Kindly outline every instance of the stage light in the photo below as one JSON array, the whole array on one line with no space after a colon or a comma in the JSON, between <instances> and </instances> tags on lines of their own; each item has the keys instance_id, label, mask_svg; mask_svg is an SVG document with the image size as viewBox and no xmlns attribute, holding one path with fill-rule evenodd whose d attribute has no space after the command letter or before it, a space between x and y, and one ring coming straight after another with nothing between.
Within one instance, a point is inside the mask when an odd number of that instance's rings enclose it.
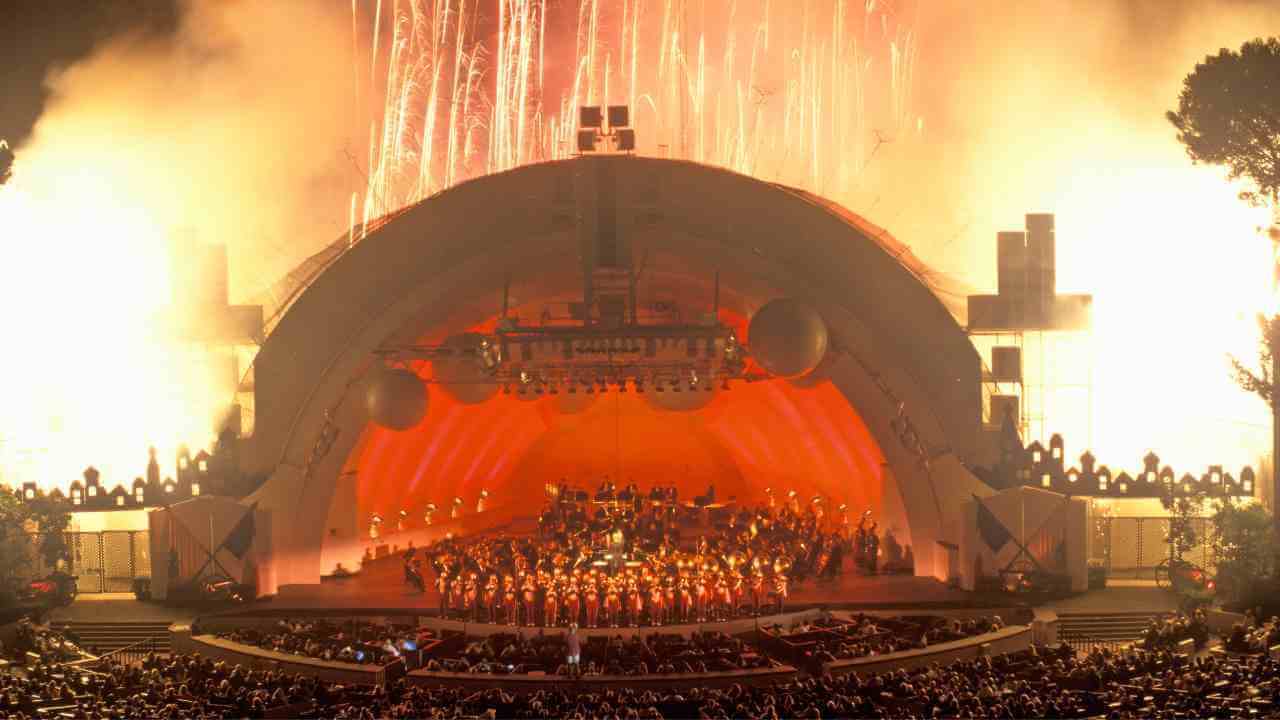
<instances>
[{"instance_id":1,"label":"stage light","mask_svg":"<svg viewBox=\"0 0 1280 720\"><path fill-rule=\"evenodd\" d=\"M34 500L36 496L36 484L33 482L28 482L23 484L23 497L27 500Z\"/></svg>"},{"instance_id":2,"label":"stage light","mask_svg":"<svg viewBox=\"0 0 1280 720\"><path fill-rule=\"evenodd\" d=\"M1046 488L1051 487L1052 481L1052 476L1048 473L1043 473L1041 477L1041 485Z\"/></svg>"},{"instance_id":3,"label":"stage light","mask_svg":"<svg viewBox=\"0 0 1280 720\"><path fill-rule=\"evenodd\" d=\"M463 500L459 497L455 496L451 512L451 516L454 520L460 517Z\"/></svg>"},{"instance_id":4,"label":"stage light","mask_svg":"<svg viewBox=\"0 0 1280 720\"><path fill-rule=\"evenodd\" d=\"M193 481L191 484L191 495L194 497L200 495L201 489L199 482Z\"/></svg>"}]
</instances>

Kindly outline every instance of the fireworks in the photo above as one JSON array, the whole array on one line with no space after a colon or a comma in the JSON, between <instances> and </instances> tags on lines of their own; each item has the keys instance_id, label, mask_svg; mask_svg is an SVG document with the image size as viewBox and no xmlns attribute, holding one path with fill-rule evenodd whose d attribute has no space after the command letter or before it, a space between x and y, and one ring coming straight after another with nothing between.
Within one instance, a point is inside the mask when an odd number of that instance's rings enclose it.
<instances>
[{"instance_id":1,"label":"fireworks","mask_svg":"<svg viewBox=\"0 0 1280 720\"><path fill-rule=\"evenodd\" d=\"M884 2L730 2L709 13L707 4L683 0L581 0L572 8L573 42L550 43L548 0L381 0L369 5L352 4L357 29L363 13L372 11L369 84L381 77L380 110L370 129L368 184L352 198L353 228L472 177L566 156L573 150L576 110L581 105L629 104L644 154L700 161L838 197L854 188L880 145L919 133L923 121L912 114L912 83L916 52L911 20L902 9ZM495 23L492 36L481 30Z\"/></svg>"}]
</instances>

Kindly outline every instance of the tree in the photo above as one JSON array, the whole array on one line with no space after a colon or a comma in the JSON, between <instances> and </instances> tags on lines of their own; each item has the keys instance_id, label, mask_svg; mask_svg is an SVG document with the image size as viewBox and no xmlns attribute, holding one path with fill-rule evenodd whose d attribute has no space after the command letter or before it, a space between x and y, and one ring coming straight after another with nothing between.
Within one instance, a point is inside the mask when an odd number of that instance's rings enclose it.
<instances>
[{"instance_id":1,"label":"tree","mask_svg":"<svg viewBox=\"0 0 1280 720\"><path fill-rule=\"evenodd\" d=\"M1230 357L1236 382L1245 390L1257 395L1270 406L1274 408L1276 403L1275 386L1277 379L1273 374L1274 361L1280 348L1280 316L1269 318L1260 314L1257 319L1261 333L1259 356L1260 372L1255 372L1236 358Z\"/></svg>"},{"instance_id":2,"label":"tree","mask_svg":"<svg viewBox=\"0 0 1280 720\"><path fill-rule=\"evenodd\" d=\"M12 176L12 168L14 160L14 155L5 141L0 138L0 185L4 185Z\"/></svg>"},{"instance_id":3,"label":"tree","mask_svg":"<svg viewBox=\"0 0 1280 720\"><path fill-rule=\"evenodd\" d=\"M1241 196L1254 203L1269 205L1274 211L1280 203L1280 39L1274 38L1247 41L1237 53L1223 48L1217 55L1210 55L1185 78L1177 110L1166 113L1166 117L1178 131L1178 137L1193 162L1225 166L1233 180L1243 178L1255 186Z\"/></svg>"},{"instance_id":4,"label":"tree","mask_svg":"<svg viewBox=\"0 0 1280 720\"><path fill-rule=\"evenodd\" d=\"M1245 607L1275 604L1267 601L1274 593L1277 553L1280 549L1274 530L1271 516L1261 504L1239 505L1227 498L1220 501L1212 518L1213 531L1211 540L1216 560L1216 579L1219 596L1229 605Z\"/></svg>"},{"instance_id":5,"label":"tree","mask_svg":"<svg viewBox=\"0 0 1280 720\"><path fill-rule=\"evenodd\" d=\"M66 557L65 532L70 520L69 506L65 501L39 495L34 500L22 500L10 492L0 492L0 607L15 602L17 591L25 581L36 558L40 557L46 565L53 565L58 559Z\"/></svg>"},{"instance_id":6,"label":"tree","mask_svg":"<svg viewBox=\"0 0 1280 720\"><path fill-rule=\"evenodd\" d=\"M1201 493L1185 494L1175 494L1175 486L1171 484L1162 485L1160 500L1163 507L1170 513L1168 540L1170 548L1170 559L1181 561L1184 554L1201 542L1195 531L1195 521L1201 517L1206 496Z\"/></svg>"},{"instance_id":7,"label":"tree","mask_svg":"<svg viewBox=\"0 0 1280 720\"><path fill-rule=\"evenodd\" d=\"M1232 180L1244 179L1253 186L1240 197L1256 205L1269 207L1274 221L1267 232L1280 258L1280 38L1272 38L1247 41L1238 52L1222 48L1217 55L1207 56L1185 79L1176 110L1165 113L1192 162L1225 166ZM1255 374L1232 357L1235 378L1243 388L1262 397L1272 408L1273 431L1272 446L1273 504L1280 504L1280 407L1275 386L1280 377L1280 317L1260 320L1263 329L1261 374ZM1275 514L1276 531L1280 535L1280 511ZM1280 282L1280 264L1274 277Z\"/></svg>"}]
</instances>

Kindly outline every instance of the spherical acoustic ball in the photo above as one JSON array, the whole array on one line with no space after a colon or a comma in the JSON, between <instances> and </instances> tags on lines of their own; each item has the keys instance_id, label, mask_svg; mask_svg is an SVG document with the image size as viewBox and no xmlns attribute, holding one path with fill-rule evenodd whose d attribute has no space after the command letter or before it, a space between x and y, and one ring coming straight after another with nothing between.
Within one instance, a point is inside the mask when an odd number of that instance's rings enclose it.
<instances>
[{"instance_id":1,"label":"spherical acoustic ball","mask_svg":"<svg viewBox=\"0 0 1280 720\"><path fill-rule=\"evenodd\" d=\"M449 337L442 345L448 352L432 360L434 378L448 394L463 404L479 404L490 400L497 394L499 387L485 370L481 356L482 344L485 340L484 336L477 333L466 333Z\"/></svg>"},{"instance_id":2,"label":"spherical acoustic ball","mask_svg":"<svg viewBox=\"0 0 1280 720\"><path fill-rule=\"evenodd\" d=\"M747 344L752 358L770 374L785 378L792 378L806 375L817 367L825 356L829 341L828 328L820 314L811 306L791 298L780 298L768 302L753 315L748 325Z\"/></svg>"},{"instance_id":3,"label":"spherical acoustic ball","mask_svg":"<svg viewBox=\"0 0 1280 720\"><path fill-rule=\"evenodd\" d=\"M371 420L382 427L398 431L405 431L418 425L426 415L428 396L426 385L415 373L402 368L388 368L379 372L368 385L365 396L366 408Z\"/></svg>"}]
</instances>

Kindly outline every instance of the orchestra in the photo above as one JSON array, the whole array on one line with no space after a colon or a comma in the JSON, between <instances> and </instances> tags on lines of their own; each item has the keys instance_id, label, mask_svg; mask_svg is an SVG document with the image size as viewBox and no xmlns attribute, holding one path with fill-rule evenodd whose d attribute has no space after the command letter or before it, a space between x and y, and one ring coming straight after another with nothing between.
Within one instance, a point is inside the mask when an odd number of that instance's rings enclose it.
<instances>
[{"instance_id":1,"label":"orchestra","mask_svg":"<svg viewBox=\"0 0 1280 720\"><path fill-rule=\"evenodd\" d=\"M793 584L807 577L830 577L839 571L841 548L850 544L863 567L875 567L865 559L878 540L869 510L852 538L846 538L844 525L831 523L813 509L787 504L778 507L736 508L730 503L716 504L715 488L682 505L674 487L656 487L643 494L633 483L620 490L606 478L592 495L563 483L548 487L537 537L486 536L444 539L425 552L434 573L441 614L476 621L550 627L579 623L588 628L704 622L756 615L772 605L781 612ZM696 539L685 540L691 515L710 518L709 510L717 511L717 521L699 528ZM415 566L406 558L406 578Z\"/></svg>"}]
</instances>

